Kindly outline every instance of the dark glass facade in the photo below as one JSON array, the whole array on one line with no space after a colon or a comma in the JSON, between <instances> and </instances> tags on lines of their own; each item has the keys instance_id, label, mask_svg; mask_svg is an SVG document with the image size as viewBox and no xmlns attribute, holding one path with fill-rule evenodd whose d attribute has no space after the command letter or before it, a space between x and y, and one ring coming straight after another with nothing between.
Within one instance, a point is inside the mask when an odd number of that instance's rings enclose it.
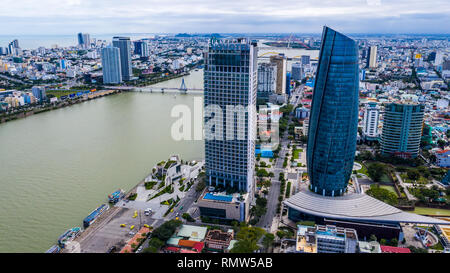
<instances>
[{"instance_id":1,"label":"dark glass facade","mask_svg":"<svg viewBox=\"0 0 450 273\"><path fill-rule=\"evenodd\" d=\"M355 41L327 27L324 27L321 47L311 110L308 135L307 157L308 171L311 190L319 194L329 196L336 196L344 193L351 175L356 147L356 142L358 118L358 100L359 82L358 49Z\"/></svg>"},{"instance_id":2,"label":"dark glass facade","mask_svg":"<svg viewBox=\"0 0 450 273\"><path fill-rule=\"evenodd\" d=\"M205 57L204 82L204 108L214 105L221 108L223 117L222 123L213 128L211 134L218 134L220 138L209 137L209 133L205 131L205 166L209 185L235 189L237 191L251 192L253 187L253 178L255 159L254 152L255 148L256 120L256 97L257 49L256 44L245 39L229 40L218 40L212 39ZM238 127L238 119L237 114L227 118L225 110L230 107L236 107L241 106L247 108L241 126ZM204 120L206 125L211 118L205 115ZM226 131L227 127L234 129L230 135Z\"/></svg>"}]
</instances>

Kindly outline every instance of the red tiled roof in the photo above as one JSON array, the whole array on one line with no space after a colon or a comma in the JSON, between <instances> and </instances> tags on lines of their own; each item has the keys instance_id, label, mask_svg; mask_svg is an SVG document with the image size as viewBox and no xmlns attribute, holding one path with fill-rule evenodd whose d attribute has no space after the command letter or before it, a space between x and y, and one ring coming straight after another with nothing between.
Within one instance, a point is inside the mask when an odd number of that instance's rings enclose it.
<instances>
[{"instance_id":1,"label":"red tiled roof","mask_svg":"<svg viewBox=\"0 0 450 273\"><path fill-rule=\"evenodd\" d=\"M174 252L178 253L180 249L177 247L167 247L166 250L173 252Z\"/></svg>"},{"instance_id":2,"label":"red tiled roof","mask_svg":"<svg viewBox=\"0 0 450 273\"><path fill-rule=\"evenodd\" d=\"M182 249L181 248L180 253L198 253L195 251L186 249Z\"/></svg>"},{"instance_id":3,"label":"red tiled roof","mask_svg":"<svg viewBox=\"0 0 450 273\"><path fill-rule=\"evenodd\" d=\"M410 249L401 247L386 246L382 245L380 245L382 253L411 253Z\"/></svg>"}]
</instances>

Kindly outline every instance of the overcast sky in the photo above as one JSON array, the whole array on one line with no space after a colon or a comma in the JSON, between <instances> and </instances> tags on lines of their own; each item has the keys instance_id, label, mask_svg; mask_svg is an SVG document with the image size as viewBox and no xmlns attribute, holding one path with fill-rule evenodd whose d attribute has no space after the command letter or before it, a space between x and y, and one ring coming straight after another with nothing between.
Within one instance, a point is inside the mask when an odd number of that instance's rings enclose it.
<instances>
[{"instance_id":1,"label":"overcast sky","mask_svg":"<svg viewBox=\"0 0 450 273\"><path fill-rule=\"evenodd\" d=\"M256 0L103 0L1 0L0 17L0 33L8 35L31 34L71 34L79 32L85 32L97 34L118 33L171 33L186 32L190 33L237 32L320 33L324 24L346 33L450 33L450 0L444 0Z\"/></svg>"}]
</instances>

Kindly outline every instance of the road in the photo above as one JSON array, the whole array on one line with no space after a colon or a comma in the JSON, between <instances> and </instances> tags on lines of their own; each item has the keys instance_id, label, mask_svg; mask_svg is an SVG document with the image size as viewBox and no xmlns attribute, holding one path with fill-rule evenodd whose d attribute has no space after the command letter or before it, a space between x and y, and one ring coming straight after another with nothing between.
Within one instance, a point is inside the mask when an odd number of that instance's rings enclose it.
<instances>
[{"instance_id":1,"label":"road","mask_svg":"<svg viewBox=\"0 0 450 273\"><path fill-rule=\"evenodd\" d=\"M273 172L274 173L274 177L271 182L271 185L267 199L267 209L266 214L261 217L257 225L265 229L269 232L271 232L272 223L275 216L278 203L278 198L280 194L280 184L279 177L280 173L285 173L286 170L283 166L284 160L288 151L287 146L289 142L288 137L288 130L286 130L280 140L281 149L279 153L279 157L275 161ZM304 85L299 85L292 94L289 102L296 107L301 99L302 90ZM288 124L293 123L290 118Z\"/></svg>"}]
</instances>

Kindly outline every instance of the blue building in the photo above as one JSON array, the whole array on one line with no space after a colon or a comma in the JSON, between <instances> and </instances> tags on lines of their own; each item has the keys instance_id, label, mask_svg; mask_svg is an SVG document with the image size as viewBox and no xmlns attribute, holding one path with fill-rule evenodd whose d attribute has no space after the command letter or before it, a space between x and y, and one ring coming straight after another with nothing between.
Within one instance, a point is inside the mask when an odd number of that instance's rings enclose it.
<instances>
[{"instance_id":1,"label":"blue building","mask_svg":"<svg viewBox=\"0 0 450 273\"><path fill-rule=\"evenodd\" d=\"M120 66L121 68L122 80L127 80L125 81L131 80L132 76L131 52L131 42L129 37L113 37L112 46L120 49Z\"/></svg>"},{"instance_id":2,"label":"blue building","mask_svg":"<svg viewBox=\"0 0 450 273\"><path fill-rule=\"evenodd\" d=\"M141 57L149 57L149 51L147 42L143 41L135 41L134 44L134 54L138 55Z\"/></svg>"},{"instance_id":3,"label":"blue building","mask_svg":"<svg viewBox=\"0 0 450 273\"><path fill-rule=\"evenodd\" d=\"M236 191L253 192L254 184L254 179L256 120L256 92L257 62L257 48L256 43L243 39L229 39L219 40L212 38L205 59L204 79L205 133L205 163L207 180L209 185L235 189ZM219 106L221 110L222 121L209 130L207 125L218 113L207 115L207 109L209 105ZM225 110L231 106L239 106L248 107L248 111L240 118L235 115L228 117ZM227 126L233 131L230 136ZM237 126L237 122L241 122L241 126Z\"/></svg>"},{"instance_id":4,"label":"blue building","mask_svg":"<svg viewBox=\"0 0 450 273\"><path fill-rule=\"evenodd\" d=\"M291 69L292 79L300 82L302 79L302 64L297 62L298 63L293 63Z\"/></svg>"},{"instance_id":5,"label":"blue building","mask_svg":"<svg viewBox=\"0 0 450 273\"><path fill-rule=\"evenodd\" d=\"M113 47L106 47L102 49L102 61L103 83L106 84L116 84L122 82L122 77L120 61L120 52L119 48Z\"/></svg>"},{"instance_id":6,"label":"blue building","mask_svg":"<svg viewBox=\"0 0 450 273\"><path fill-rule=\"evenodd\" d=\"M342 195L345 191L352 171L356 146L356 142L358 119L358 100L359 82L358 49L355 41L327 27L324 27L321 47L311 109L308 135L307 158L308 172L311 190L322 195L329 196Z\"/></svg>"},{"instance_id":7,"label":"blue building","mask_svg":"<svg viewBox=\"0 0 450 273\"><path fill-rule=\"evenodd\" d=\"M286 93L289 97L291 93L291 72L287 72L286 75Z\"/></svg>"},{"instance_id":8,"label":"blue building","mask_svg":"<svg viewBox=\"0 0 450 273\"><path fill-rule=\"evenodd\" d=\"M32 92L33 96L41 102L47 99L46 94L45 87L35 86L33 87L32 88Z\"/></svg>"}]
</instances>

